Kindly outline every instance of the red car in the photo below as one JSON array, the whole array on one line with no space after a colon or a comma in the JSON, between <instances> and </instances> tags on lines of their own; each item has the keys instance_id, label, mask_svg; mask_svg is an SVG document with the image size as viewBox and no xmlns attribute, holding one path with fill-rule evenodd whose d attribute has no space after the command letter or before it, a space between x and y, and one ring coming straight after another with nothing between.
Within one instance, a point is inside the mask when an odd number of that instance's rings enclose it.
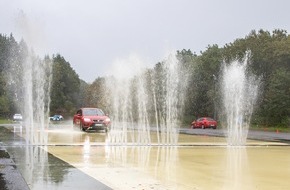
<instances>
[{"instance_id":1,"label":"red car","mask_svg":"<svg viewBox=\"0 0 290 190\"><path fill-rule=\"evenodd\" d=\"M216 121L213 119L209 117L200 117L202 118L198 118L195 122L194 120L191 124L191 127L192 129L196 128L200 128L204 129L207 128L211 128L216 129L217 127L217 121Z\"/></svg>"},{"instance_id":2,"label":"red car","mask_svg":"<svg viewBox=\"0 0 290 190\"><path fill-rule=\"evenodd\" d=\"M80 108L76 113L73 118L73 125L79 127L81 131L98 130L104 130L107 132L109 131L110 127L110 122L111 124L110 118L106 115L104 113L101 109L97 108Z\"/></svg>"}]
</instances>

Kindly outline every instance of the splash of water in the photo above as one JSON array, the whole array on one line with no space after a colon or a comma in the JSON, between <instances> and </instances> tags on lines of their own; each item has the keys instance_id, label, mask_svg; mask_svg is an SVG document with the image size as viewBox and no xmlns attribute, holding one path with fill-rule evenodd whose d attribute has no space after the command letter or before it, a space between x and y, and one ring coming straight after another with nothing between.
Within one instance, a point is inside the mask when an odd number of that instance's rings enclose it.
<instances>
[{"instance_id":1,"label":"splash of water","mask_svg":"<svg viewBox=\"0 0 290 190\"><path fill-rule=\"evenodd\" d=\"M25 81L24 90L24 102L25 102L23 111L25 120L26 130L26 138L29 139L30 143L37 144L47 144L47 136L44 130L48 125L50 96L51 74L51 64L49 60L43 61L32 57L28 57L28 58L24 65L24 70L23 81Z\"/></svg>"},{"instance_id":2,"label":"splash of water","mask_svg":"<svg viewBox=\"0 0 290 190\"><path fill-rule=\"evenodd\" d=\"M247 64L248 60L246 59L242 62L235 61L228 65L225 64L223 71L222 88L224 110L225 112L225 124L227 128L227 141L228 145L232 146L236 146L245 145L248 133L248 131L253 110L255 104L257 99L260 80L256 77L250 73L247 73Z\"/></svg>"},{"instance_id":3,"label":"splash of water","mask_svg":"<svg viewBox=\"0 0 290 190\"><path fill-rule=\"evenodd\" d=\"M23 115L23 124L25 128L25 137L27 144L46 144L47 140L46 134L44 131L46 126L48 126L48 120L50 97L51 73L51 64L49 59L41 60L35 56L31 55L27 55L21 64L19 65L22 69L17 70L13 67L17 66L11 63L10 70L11 71L8 76L10 83L10 88L15 96L14 102L17 104L18 108Z\"/></svg>"},{"instance_id":4,"label":"splash of water","mask_svg":"<svg viewBox=\"0 0 290 190\"><path fill-rule=\"evenodd\" d=\"M157 125L157 130L161 132L158 135L158 139L161 144L176 144L178 141L179 128L180 120L180 115L182 112L185 90L185 86L187 85L186 80L182 80L179 72L179 63L176 57L172 53L167 59L161 72L161 77L155 81L155 87L156 101L155 99L156 107L155 105L157 116L156 120L159 125Z\"/></svg>"},{"instance_id":5,"label":"splash of water","mask_svg":"<svg viewBox=\"0 0 290 190\"><path fill-rule=\"evenodd\" d=\"M34 51L40 53L43 48L45 49L45 38L44 33L42 33L40 29L42 28L36 20L34 20L27 14L22 11L20 11L16 19L16 26L23 37L33 50L29 52L29 48L23 40L19 43L20 48L17 52L13 52L13 48L9 51L16 54L20 53L19 57L16 61L13 56L11 57L10 66L8 73L10 84L10 89L14 97L14 102L19 106L17 110L23 114L25 134L25 136L27 143L38 144L46 144L47 140L46 134L44 131L45 127L48 126L49 119L48 119L50 99L50 88L52 76L52 64L50 58L45 58L42 60L34 54ZM43 38L36 38L40 36Z\"/></svg>"},{"instance_id":6,"label":"splash of water","mask_svg":"<svg viewBox=\"0 0 290 190\"><path fill-rule=\"evenodd\" d=\"M20 149L25 151L23 159L22 157L24 163L30 163L25 165L23 171L25 171L24 176L28 176L26 179L27 183L32 185L35 180L35 175L32 175L36 172L43 173L48 170L46 164L48 159L47 154L47 147L46 147L48 139L45 129L48 125L48 118L50 98L50 92L52 65L49 59L40 60L40 59L30 53L26 54L22 52L22 61L11 61L7 74L9 90L13 95L14 101L16 103L17 109L23 116L24 121L20 124L23 126L23 134L21 130L19 135L24 136L26 143L25 148ZM33 145L41 145L41 148L37 146L30 146Z\"/></svg>"},{"instance_id":7,"label":"splash of water","mask_svg":"<svg viewBox=\"0 0 290 190\"><path fill-rule=\"evenodd\" d=\"M170 55L167 60L161 63L152 70L148 69L143 69L143 65L141 61L137 59L130 59L129 61L133 62L133 68L139 72L134 72L135 76L129 76L125 74L121 75L127 77L116 77L116 76L106 79L106 88L109 92L110 111L113 120L108 140L109 143L118 144L125 144L130 143L144 145L150 145L152 141L151 137L152 130L157 134L153 137L157 139L157 144L176 144L178 140L178 136L180 120L180 115L182 114L184 90L186 87L186 81L181 78L178 59L174 55Z\"/></svg>"}]
</instances>

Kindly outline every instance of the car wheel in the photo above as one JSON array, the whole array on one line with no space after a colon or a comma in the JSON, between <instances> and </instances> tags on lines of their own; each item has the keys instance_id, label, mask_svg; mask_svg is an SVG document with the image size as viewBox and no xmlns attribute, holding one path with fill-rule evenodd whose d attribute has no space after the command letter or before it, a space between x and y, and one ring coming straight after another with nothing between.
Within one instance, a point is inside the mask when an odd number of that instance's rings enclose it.
<instances>
[{"instance_id":1,"label":"car wheel","mask_svg":"<svg viewBox=\"0 0 290 190\"><path fill-rule=\"evenodd\" d=\"M81 131L85 131L85 130L83 126L81 122L80 125L80 129Z\"/></svg>"},{"instance_id":2,"label":"car wheel","mask_svg":"<svg viewBox=\"0 0 290 190\"><path fill-rule=\"evenodd\" d=\"M203 129L205 129L205 126L203 125L200 127Z\"/></svg>"},{"instance_id":3,"label":"car wheel","mask_svg":"<svg viewBox=\"0 0 290 190\"><path fill-rule=\"evenodd\" d=\"M111 130L110 126L109 126L105 129L106 133L110 131Z\"/></svg>"},{"instance_id":4,"label":"car wheel","mask_svg":"<svg viewBox=\"0 0 290 190\"><path fill-rule=\"evenodd\" d=\"M215 129L218 127L214 126L211 128Z\"/></svg>"}]
</instances>

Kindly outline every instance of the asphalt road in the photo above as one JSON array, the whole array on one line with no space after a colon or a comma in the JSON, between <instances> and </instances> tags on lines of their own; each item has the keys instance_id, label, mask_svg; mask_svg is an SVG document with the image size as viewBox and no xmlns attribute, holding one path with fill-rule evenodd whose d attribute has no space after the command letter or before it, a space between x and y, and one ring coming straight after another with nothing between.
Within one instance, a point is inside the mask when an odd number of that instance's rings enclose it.
<instances>
[{"instance_id":1,"label":"asphalt road","mask_svg":"<svg viewBox=\"0 0 290 190\"><path fill-rule=\"evenodd\" d=\"M267 131L249 130L248 135L248 139L258 140L267 141L272 141L285 142L290 144L290 133L283 133L278 131L274 132ZM181 128L180 131L180 133L184 134L197 135L203 135L214 136L225 137L226 131L225 131L222 129L193 129Z\"/></svg>"}]
</instances>

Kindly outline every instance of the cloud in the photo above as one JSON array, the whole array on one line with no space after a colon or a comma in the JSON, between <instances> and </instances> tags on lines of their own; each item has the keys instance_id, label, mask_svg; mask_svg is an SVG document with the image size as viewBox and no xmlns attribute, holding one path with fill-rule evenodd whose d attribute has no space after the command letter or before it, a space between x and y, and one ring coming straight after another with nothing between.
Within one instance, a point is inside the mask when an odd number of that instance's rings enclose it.
<instances>
[{"instance_id":1,"label":"cloud","mask_svg":"<svg viewBox=\"0 0 290 190\"><path fill-rule=\"evenodd\" d=\"M288 9L290 2L279 0L275 1L271 0L266 2L262 0L252 1L248 0L240 1L224 0L220 1L210 0L199 1L193 0L124 0L120 1L112 0L88 0L84 1L78 0L45 0L41 1L37 0L1 0L6 5L0 8L0 32L13 33L18 39L25 38L38 54L53 54L60 53L72 66L83 80L91 82L99 76L104 76L111 68L113 63L126 57L130 57L133 52L146 59L146 64L152 65L164 59L167 49L190 49L194 52L204 51L208 45L216 44L220 46L232 42L237 38L243 38L253 29L273 30L278 28L290 31L290 24L288 20L290 13ZM22 25L18 23L18 27L12 27L16 22L15 18L22 19ZM18 16L22 11L24 19Z\"/></svg>"}]
</instances>

